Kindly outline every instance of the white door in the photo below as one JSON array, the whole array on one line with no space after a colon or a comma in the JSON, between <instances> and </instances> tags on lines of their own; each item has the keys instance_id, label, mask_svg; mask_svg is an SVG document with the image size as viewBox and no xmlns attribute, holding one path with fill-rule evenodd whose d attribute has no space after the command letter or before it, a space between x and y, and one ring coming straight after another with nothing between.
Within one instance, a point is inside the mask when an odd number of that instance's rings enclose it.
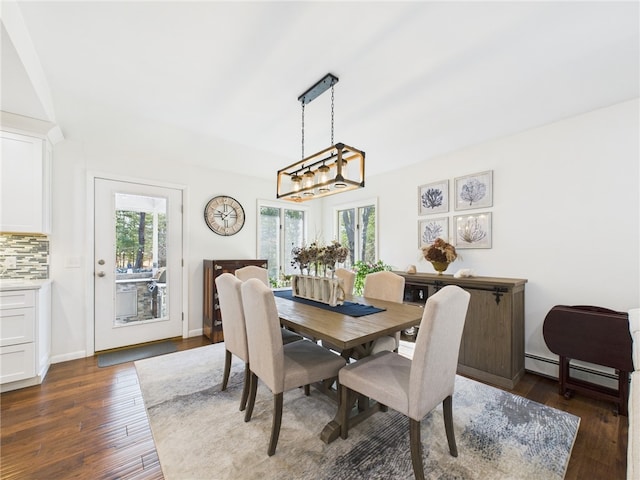
<instances>
[{"instance_id":1,"label":"white door","mask_svg":"<svg viewBox=\"0 0 640 480\"><path fill-rule=\"evenodd\" d=\"M182 336L182 190L176 189L96 178L94 187L94 295L95 351L99 351L173 337Z\"/></svg>"}]
</instances>

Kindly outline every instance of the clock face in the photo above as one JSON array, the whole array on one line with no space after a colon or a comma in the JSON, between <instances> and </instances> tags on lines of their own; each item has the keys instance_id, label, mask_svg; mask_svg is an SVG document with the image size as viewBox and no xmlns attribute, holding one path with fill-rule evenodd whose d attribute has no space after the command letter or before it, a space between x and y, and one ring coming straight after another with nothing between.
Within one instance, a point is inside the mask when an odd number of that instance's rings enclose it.
<instances>
[{"instance_id":1,"label":"clock face","mask_svg":"<svg viewBox=\"0 0 640 480\"><path fill-rule=\"evenodd\" d=\"M245 216L243 208L240 203L233 198L228 196L218 196L213 198L207 203L204 213L205 221L208 227L214 232L220 235L227 236L233 235L242 229L245 221Z\"/></svg>"}]
</instances>

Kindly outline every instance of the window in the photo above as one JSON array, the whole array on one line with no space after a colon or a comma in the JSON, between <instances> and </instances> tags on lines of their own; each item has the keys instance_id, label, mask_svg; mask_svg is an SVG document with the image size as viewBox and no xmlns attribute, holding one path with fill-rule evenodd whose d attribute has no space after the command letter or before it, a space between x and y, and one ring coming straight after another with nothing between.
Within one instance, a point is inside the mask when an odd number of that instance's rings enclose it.
<instances>
[{"instance_id":1,"label":"window","mask_svg":"<svg viewBox=\"0 0 640 480\"><path fill-rule=\"evenodd\" d=\"M341 207L336 208L337 236L342 245L348 246L350 254L344 265L345 268L350 268L356 262L360 260L373 263L377 261L377 236L376 201L369 201L361 204L350 205L345 208Z\"/></svg>"},{"instance_id":2,"label":"window","mask_svg":"<svg viewBox=\"0 0 640 480\"><path fill-rule=\"evenodd\" d=\"M295 273L294 268L291 264L291 251L293 247L306 244L307 216L306 208L290 208L265 204L260 204L259 209L258 242L258 258L264 258L268 260L268 267L271 286L282 286L287 284L285 277Z\"/></svg>"}]
</instances>

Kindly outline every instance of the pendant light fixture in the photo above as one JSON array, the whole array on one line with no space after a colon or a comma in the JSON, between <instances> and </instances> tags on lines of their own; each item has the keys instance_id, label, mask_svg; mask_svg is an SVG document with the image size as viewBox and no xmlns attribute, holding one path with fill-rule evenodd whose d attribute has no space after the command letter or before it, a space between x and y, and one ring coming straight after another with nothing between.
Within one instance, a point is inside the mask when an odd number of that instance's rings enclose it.
<instances>
[{"instance_id":1,"label":"pendant light fixture","mask_svg":"<svg viewBox=\"0 0 640 480\"><path fill-rule=\"evenodd\" d=\"M297 98L302 104L302 153L301 160L278 171L277 176L277 198L297 202L309 200L364 187L364 169L365 153L352 147L339 142L334 144L334 86L338 81L337 77L329 73ZM305 105L309 103L323 93L331 87L331 146L305 158L304 153L304 125Z\"/></svg>"}]
</instances>

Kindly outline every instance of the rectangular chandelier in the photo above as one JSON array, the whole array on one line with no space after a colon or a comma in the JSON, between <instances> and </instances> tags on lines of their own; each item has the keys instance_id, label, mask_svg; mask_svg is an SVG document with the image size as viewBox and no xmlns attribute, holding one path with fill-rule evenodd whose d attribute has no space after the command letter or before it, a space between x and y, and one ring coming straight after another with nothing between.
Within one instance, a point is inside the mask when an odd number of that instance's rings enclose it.
<instances>
[{"instance_id":1,"label":"rectangular chandelier","mask_svg":"<svg viewBox=\"0 0 640 480\"><path fill-rule=\"evenodd\" d=\"M333 144L334 96L334 86L338 81L337 77L329 73L297 98L302 103L302 159L278 171L277 176L277 198L294 202L300 202L361 188L365 186L364 168L365 152L341 143ZM304 119L305 105L323 93L330 87L332 91L331 106L331 146L308 157L304 157Z\"/></svg>"},{"instance_id":2,"label":"rectangular chandelier","mask_svg":"<svg viewBox=\"0 0 640 480\"><path fill-rule=\"evenodd\" d=\"M364 169L365 165L365 152L356 149L342 143L338 143L278 171L277 178L277 198L296 202L300 202L361 188L365 185Z\"/></svg>"}]
</instances>

